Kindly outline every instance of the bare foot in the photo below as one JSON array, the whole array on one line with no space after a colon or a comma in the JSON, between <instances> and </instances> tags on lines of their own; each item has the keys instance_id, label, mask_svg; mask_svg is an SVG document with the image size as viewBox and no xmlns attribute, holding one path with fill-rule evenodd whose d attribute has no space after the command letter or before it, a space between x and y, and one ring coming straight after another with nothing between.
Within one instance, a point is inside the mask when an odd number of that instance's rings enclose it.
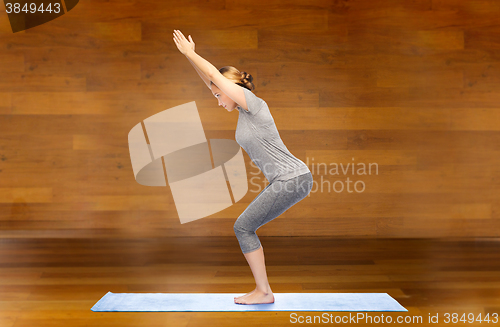
<instances>
[{"instance_id":1,"label":"bare foot","mask_svg":"<svg viewBox=\"0 0 500 327\"><path fill-rule=\"evenodd\" d=\"M235 303L240 304L263 304L274 303L275 299L273 293L270 291L267 293L261 291L257 289L250 293L249 293L242 297L235 299Z\"/></svg>"},{"instance_id":2,"label":"bare foot","mask_svg":"<svg viewBox=\"0 0 500 327\"><path fill-rule=\"evenodd\" d=\"M241 299L245 297L247 297L252 294L258 289L256 287L254 290L248 293L241 296L235 297L233 298L236 299Z\"/></svg>"}]
</instances>

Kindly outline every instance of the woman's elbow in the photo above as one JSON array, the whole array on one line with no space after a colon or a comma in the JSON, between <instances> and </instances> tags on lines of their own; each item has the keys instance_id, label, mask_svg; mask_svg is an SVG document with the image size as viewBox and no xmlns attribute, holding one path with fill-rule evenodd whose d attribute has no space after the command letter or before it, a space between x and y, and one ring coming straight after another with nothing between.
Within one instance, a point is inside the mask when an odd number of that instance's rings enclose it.
<instances>
[{"instance_id":1,"label":"woman's elbow","mask_svg":"<svg viewBox=\"0 0 500 327\"><path fill-rule=\"evenodd\" d=\"M208 72L207 77L211 80L209 81L213 81L217 74L220 74L219 70L214 66L213 65L210 65L209 69L208 67Z\"/></svg>"},{"instance_id":2,"label":"woman's elbow","mask_svg":"<svg viewBox=\"0 0 500 327\"><path fill-rule=\"evenodd\" d=\"M207 75L206 75L209 80L212 81L213 81L214 73L215 75L214 69L208 69Z\"/></svg>"}]
</instances>

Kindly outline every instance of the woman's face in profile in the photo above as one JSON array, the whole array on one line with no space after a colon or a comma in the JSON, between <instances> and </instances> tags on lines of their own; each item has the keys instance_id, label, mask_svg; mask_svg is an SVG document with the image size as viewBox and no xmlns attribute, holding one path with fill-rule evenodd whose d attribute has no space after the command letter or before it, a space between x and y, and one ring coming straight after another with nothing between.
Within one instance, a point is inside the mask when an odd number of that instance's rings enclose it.
<instances>
[{"instance_id":1,"label":"woman's face in profile","mask_svg":"<svg viewBox=\"0 0 500 327\"><path fill-rule=\"evenodd\" d=\"M215 84L212 84L211 87L213 95L218 99L218 104L219 106L223 106L226 110L230 112L232 111L237 107L237 103L235 102L218 88Z\"/></svg>"}]
</instances>

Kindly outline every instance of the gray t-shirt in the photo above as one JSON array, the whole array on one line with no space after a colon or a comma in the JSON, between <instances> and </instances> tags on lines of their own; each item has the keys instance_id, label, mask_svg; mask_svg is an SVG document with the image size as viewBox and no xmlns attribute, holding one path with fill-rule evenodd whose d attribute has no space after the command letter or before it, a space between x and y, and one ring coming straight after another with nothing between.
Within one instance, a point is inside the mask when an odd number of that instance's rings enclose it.
<instances>
[{"instance_id":1,"label":"gray t-shirt","mask_svg":"<svg viewBox=\"0 0 500 327\"><path fill-rule=\"evenodd\" d=\"M247 153L251 159L259 168L270 183L276 180L286 180L310 172L310 170L304 162L292 155L282 141L268 106L266 102L247 89L243 88L246 100L248 111L237 105L239 116L235 136L237 142Z\"/></svg>"}]
</instances>

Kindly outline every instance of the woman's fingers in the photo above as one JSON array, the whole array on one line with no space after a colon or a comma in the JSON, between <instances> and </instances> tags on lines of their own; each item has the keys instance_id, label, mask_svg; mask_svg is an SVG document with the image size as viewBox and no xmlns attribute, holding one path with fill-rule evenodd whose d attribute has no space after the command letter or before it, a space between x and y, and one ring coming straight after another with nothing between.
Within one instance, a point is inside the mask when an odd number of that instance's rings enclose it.
<instances>
[{"instance_id":1,"label":"woman's fingers","mask_svg":"<svg viewBox=\"0 0 500 327\"><path fill-rule=\"evenodd\" d=\"M179 51L183 54L185 53L184 47L178 31L176 30L175 29L173 35L174 37L174 41Z\"/></svg>"},{"instance_id":2,"label":"woman's fingers","mask_svg":"<svg viewBox=\"0 0 500 327\"><path fill-rule=\"evenodd\" d=\"M173 38L174 42L176 45L179 51L182 53L182 48L179 37L176 31L174 29Z\"/></svg>"},{"instance_id":3,"label":"woman's fingers","mask_svg":"<svg viewBox=\"0 0 500 327\"><path fill-rule=\"evenodd\" d=\"M192 39L191 35L188 36L190 41L192 45L193 51L195 50L195 44L193 40Z\"/></svg>"},{"instance_id":4,"label":"woman's fingers","mask_svg":"<svg viewBox=\"0 0 500 327\"><path fill-rule=\"evenodd\" d=\"M177 30L176 29L176 33L178 37L178 38L182 40L185 39L185 38L181 31Z\"/></svg>"},{"instance_id":5,"label":"woman's fingers","mask_svg":"<svg viewBox=\"0 0 500 327\"><path fill-rule=\"evenodd\" d=\"M174 30L175 33L174 33L180 40L184 40L188 41L185 37L182 32L178 30ZM191 40L192 42L192 39L190 35L189 36L189 37Z\"/></svg>"}]
</instances>

